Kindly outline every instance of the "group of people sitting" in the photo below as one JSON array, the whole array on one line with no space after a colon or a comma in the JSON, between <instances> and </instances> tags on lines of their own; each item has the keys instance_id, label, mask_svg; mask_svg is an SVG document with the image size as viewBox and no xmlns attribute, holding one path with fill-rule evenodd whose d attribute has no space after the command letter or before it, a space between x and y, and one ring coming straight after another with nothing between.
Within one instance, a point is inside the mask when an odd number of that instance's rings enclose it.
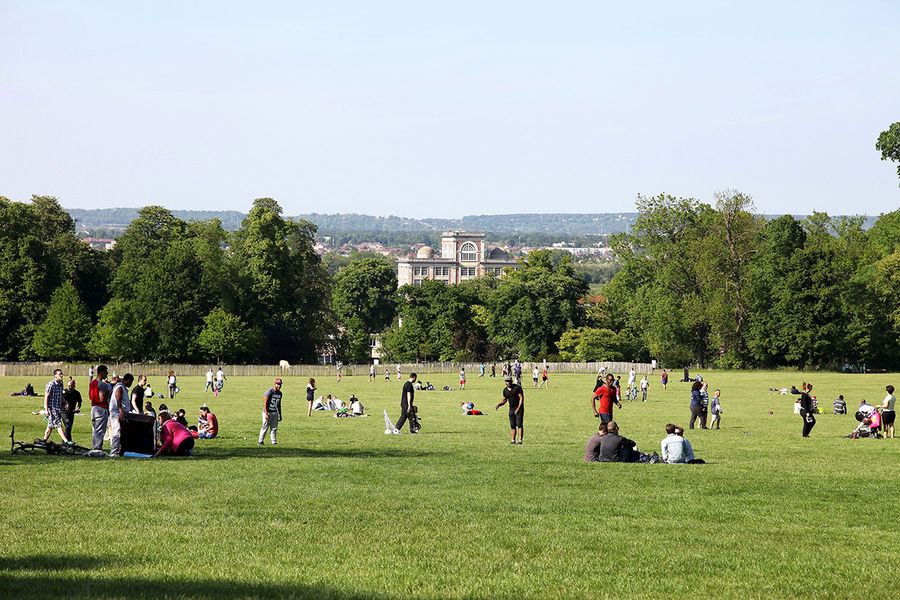
<instances>
[{"instance_id":1,"label":"group of people sitting","mask_svg":"<svg viewBox=\"0 0 900 600\"><path fill-rule=\"evenodd\" d=\"M329 394L326 396L320 396L313 401L311 410L316 411L335 411L338 416L364 416L364 408L359 399L353 394L351 394L347 403L333 395Z\"/></svg>"},{"instance_id":2,"label":"group of people sitting","mask_svg":"<svg viewBox=\"0 0 900 600\"><path fill-rule=\"evenodd\" d=\"M691 444L683 435L683 428L672 424L666 424L665 429L667 436L662 440L660 455L655 452L648 454L639 451L635 442L619 434L619 427L615 421L599 424L598 432L589 439L586 446L584 461L589 462L634 462L684 464L701 464L706 461L695 458Z\"/></svg>"}]
</instances>

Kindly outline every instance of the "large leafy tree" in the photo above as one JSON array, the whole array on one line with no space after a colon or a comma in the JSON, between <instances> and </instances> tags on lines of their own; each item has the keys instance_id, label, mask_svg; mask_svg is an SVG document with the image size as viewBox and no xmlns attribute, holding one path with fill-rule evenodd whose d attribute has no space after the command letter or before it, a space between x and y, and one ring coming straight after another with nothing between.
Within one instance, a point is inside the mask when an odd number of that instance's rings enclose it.
<instances>
[{"instance_id":1,"label":"large leafy tree","mask_svg":"<svg viewBox=\"0 0 900 600\"><path fill-rule=\"evenodd\" d=\"M397 292L397 279L390 262L381 258L367 258L348 265L335 276L332 288L332 309L344 330L342 337L346 354L345 358L354 362L367 363L370 334L379 333L391 324L396 314Z\"/></svg>"},{"instance_id":2,"label":"large leafy tree","mask_svg":"<svg viewBox=\"0 0 900 600\"><path fill-rule=\"evenodd\" d=\"M549 250L534 250L522 262L518 270L510 270L501 281L488 301L488 334L506 350L514 353L524 360L541 359L557 352L556 343L565 331L581 326L584 320L584 309L580 301L589 289L588 284L573 269L570 256L563 256L554 268Z\"/></svg>"},{"instance_id":3,"label":"large leafy tree","mask_svg":"<svg viewBox=\"0 0 900 600\"><path fill-rule=\"evenodd\" d=\"M89 349L94 356L117 361L140 361L154 356L157 339L157 334L153 315L148 312L148 305L132 299L118 297L111 300L100 312L99 320L92 333Z\"/></svg>"},{"instance_id":4,"label":"large leafy tree","mask_svg":"<svg viewBox=\"0 0 900 600\"><path fill-rule=\"evenodd\" d=\"M43 320L53 292L59 282L59 262L48 249L43 239L39 215L31 205L11 201L0 196L0 359L7 360L27 359L31 357L32 338L37 325Z\"/></svg>"},{"instance_id":5,"label":"large leafy tree","mask_svg":"<svg viewBox=\"0 0 900 600\"><path fill-rule=\"evenodd\" d=\"M295 361L313 361L318 351L335 333L329 317L328 306L330 279L313 247L316 226L308 221L294 221L283 218L281 207L271 197L254 200L253 207L233 238L231 261L237 278L239 314L253 327L261 328L263 340L260 358L266 361L290 360Z\"/></svg>"},{"instance_id":6,"label":"large leafy tree","mask_svg":"<svg viewBox=\"0 0 900 600\"><path fill-rule=\"evenodd\" d=\"M142 209L116 243L120 260L112 285L114 296L142 305L141 314L148 315L154 323L154 335L146 340L141 352L144 357L166 360L189 359L194 357L195 341L203 325L203 319L214 307L230 302L229 282L221 245L226 236L218 223L188 223L174 217L169 210L154 205Z\"/></svg>"},{"instance_id":7,"label":"large leafy tree","mask_svg":"<svg viewBox=\"0 0 900 600\"><path fill-rule=\"evenodd\" d=\"M197 339L197 344L205 356L220 364L224 362L255 355L258 348L260 335L258 331L250 328L236 315L227 312L221 308L215 307L204 319L204 326Z\"/></svg>"},{"instance_id":8,"label":"large leafy tree","mask_svg":"<svg viewBox=\"0 0 900 600\"><path fill-rule=\"evenodd\" d=\"M36 329L32 345L36 355L44 359L62 360L71 360L84 357L91 332L91 322L86 308L79 298L77 291L71 281L66 281L54 292L45 319Z\"/></svg>"},{"instance_id":9,"label":"large leafy tree","mask_svg":"<svg viewBox=\"0 0 900 600\"><path fill-rule=\"evenodd\" d=\"M876 143L876 150L881 151L881 160L888 160L900 163L900 122L895 122L886 130L880 134ZM900 177L900 165L897 166L898 177Z\"/></svg>"}]
</instances>

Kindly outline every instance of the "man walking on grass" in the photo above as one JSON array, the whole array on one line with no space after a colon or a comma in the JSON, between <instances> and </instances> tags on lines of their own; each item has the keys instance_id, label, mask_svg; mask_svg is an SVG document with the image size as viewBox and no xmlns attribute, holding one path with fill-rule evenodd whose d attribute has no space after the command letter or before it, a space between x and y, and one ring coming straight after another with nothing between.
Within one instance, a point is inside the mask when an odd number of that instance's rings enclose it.
<instances>
[{"instance_id":1,"label":"man walking on grass","mask_svg":"<svg viewBox=\"0 0 900 600\"><path fill-rule=\"evenodd\" d=\"M53 375L53 379L47 383L45 390L44 403L44 408L47 418L47 426L43 437L44 441L48 440L53 429L56 429L64 443L71 443L63 428L62 413L62 404L64 391L63 378L63 373L61 369L55 369Z\"/></svg>"},{"instance_id":2,"label":"man walking on grass","mask_svg":"<svg viewBox=\"0 0 900 600\"><path fill-rule=\"evenodd\" d=\"M623 408L616 396L616 388L614 382L614 375L610 373L606 375L606 380L605 384L600 386L596 389L592 398L592 409L595 417L599 417L603 423L608 423L612 421L613 413L612 406L614 402L619 408ZM600 400L598 409L597 402L598 397Z\"/></svg>"},{"instance_id":3,"label":"man walking on grass","mask_svg":"<svg viewBox=\"0 0 900 600\"><path fill-rule=\"evenodd\" d=\"M273 387L266 391L264 395L264 405L262 415L262 427L259 434L258 442L258 446L263 446L267 429L270 433L271 445L277 445L277 431L278 425L281 419L282 383L282 379L276 378L273 383Z\"/></svg>"},{"instance_id":4,"label":"man walking on grass","mask_svg":"<svg viewBox=\"0 0 900 600\"><path fill-rule=\"evenodd\" d=\"M406 423L414 409L414 385L418 376L414 372L409 375L408 381L404 384L401 397L401 415L394 427L395 433L399 433L405 423ZM413 421L409 419L409 427L410 433L416 433Z\"/></svg>"},{"instance_id":5,"label":"man walking on grass","mask_svg":"<svg viewBox=\"0 0 900 600\"><path fill-rule=\"evenodd\" d=\"M508 403L509 407L509 418L511 433L511 444L522 444L524 433L523 421L524 413L524 394L522 388L519 384L514 383L512 377L508 375L505 378L505 387L502 393L502 401L495 406L495 410L499 410L499 407ZM516 439L516 433L518 429L518 442Z\"/></svg>"}]
</instances>

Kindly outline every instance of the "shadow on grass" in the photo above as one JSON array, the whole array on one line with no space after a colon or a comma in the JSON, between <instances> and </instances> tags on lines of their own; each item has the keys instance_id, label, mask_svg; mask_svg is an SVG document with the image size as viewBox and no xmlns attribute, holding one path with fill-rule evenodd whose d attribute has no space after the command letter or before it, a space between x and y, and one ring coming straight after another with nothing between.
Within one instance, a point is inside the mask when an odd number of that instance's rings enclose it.
<instances>
[{"instance_id":1,"label":"shadow on grass","mask_svg":"<svg viewBox=\"0 0 900 600\"><path fill-rule=\"evenodd\" d=\"M424 451L417 449L389 448L315 448L293 447L281 445L273 446L268 445L261 447L254 444L252 446L227 448L208 451L201 446L195 446L195 455L192 460L218 460L236 458L282 459L287 458L331 458L364 459L420 458L445 454L441 452Z\"/></svg>"},{"instance_id":2,"label":"shadow on grass","mask_svg":"<svg viewBox=\"0 0 900 600\"><path fill-rule=\"evenodd\" d=\"M121 576L118 572L92 573L97 568L110 567L110 559L68 555L59 557L34 556L0 557L0 598L26 598L30 600L73 598L107 599L130 598L214 599L227 598L273 598L284 599L307 598L360 600L365 599L389 599L389 595L345 591L331 585L319 584L289 584L234 581L222 579L205 578L201 581L151 577Z\"/></svg>"}]
</instances>

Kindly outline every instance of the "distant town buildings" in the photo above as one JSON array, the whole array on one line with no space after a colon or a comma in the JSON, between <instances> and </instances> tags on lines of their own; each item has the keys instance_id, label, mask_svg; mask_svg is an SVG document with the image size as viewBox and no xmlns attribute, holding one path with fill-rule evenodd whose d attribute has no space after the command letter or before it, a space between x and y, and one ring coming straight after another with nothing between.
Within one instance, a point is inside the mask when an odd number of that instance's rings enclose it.
<instances>
[{"instance_id":1,"label":"distant town buildings","mask_svg":"<svg viewBox=\"0 0 900 600\"><path fill-rule=\"evenodd\" d=\"M398 263L398 285L421 285L423 280L432 279L452 285L489 273L495 274L498 278L502 278L504 268L518 269L518 263L509 257L508 253L499 247L488 250L484 241L485 233L454 231L442 233L440 256L431 247L425 246L418 249L415 258L400 259Z\"/></svg>"},{"instance_id":2,"label":"distant town buildings","mask_svg":"<svg viewBox=\"0 0 900 600\"><path fill-rule=\"evenodd\" d=\"M83 238L82 241L88 244L93 248L99 250L110 250L115 246L116 240L112 239L100 238L94 238L91 237L87 238Z\"/></svg>"}]
</instances>

